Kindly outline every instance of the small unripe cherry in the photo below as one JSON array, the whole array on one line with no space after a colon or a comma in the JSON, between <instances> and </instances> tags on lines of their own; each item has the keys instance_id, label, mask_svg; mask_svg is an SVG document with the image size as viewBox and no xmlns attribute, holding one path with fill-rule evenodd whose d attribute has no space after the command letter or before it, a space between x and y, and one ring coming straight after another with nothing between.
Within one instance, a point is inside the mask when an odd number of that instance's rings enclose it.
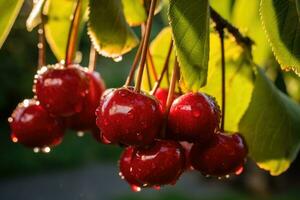
<instances>
[{"instance_id":1,"label":"small unripe cherry","mask_svg":"<svg viewBox=\"0 0 300 200\"><path fill-rule=\"evenodd\" d=\"M34 91L36 95L42 106L44 106L47 111L56 116L66 117L78 113L82 110L83 106L83 102L88 90L88 81L85 75L80 66L75 64L68 66L65 68L63 64L57 63L59 64L46 66L40 69L35 77Z\"/></svg>"},{"instance_id":2,"label":"small unripe cherry","mask_svg":"<svg viewBox=\"0 0 300 200\"><path fill-rule=\"evenodd\" d=\"M168 116L167 137L175 140L182 141L186 141L194 143L198 142L203 143L208 142L212 137L215 131L218 127L220 119L220 111L218 106L214 99L207 95L199 92L195 93L188 93L181 96L174 100L173 104L171 106L170 111Z\"/></svg>"},{"instance_id":3,"label":"small unripe cherry","mask_svg":"<svg viewBox=\"0 0 300 200\"><path fill-rule=\"evenodd\" d=\"M49 114L39 103L39 102L33 99L26 99L16 107L9 119L10 126L12 131L11 136L13 142L17 142L27 147L32 148L39 148L50 147L58 145L62 140L64 133L64 129L62 124L60 120L49 115Z\"/></svg>"}]
</instances>

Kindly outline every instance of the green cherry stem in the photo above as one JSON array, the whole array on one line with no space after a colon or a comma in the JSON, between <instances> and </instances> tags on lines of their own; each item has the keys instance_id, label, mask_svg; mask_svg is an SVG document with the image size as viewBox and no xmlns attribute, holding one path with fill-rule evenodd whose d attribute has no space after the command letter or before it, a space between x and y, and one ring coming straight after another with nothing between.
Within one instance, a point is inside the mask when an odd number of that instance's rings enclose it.
<instances>
[{"instance_id":1,"label":"green cherry stem","mask_svg":"<svg viewBox=\"0 0 300 200\"><path fill-rule=\"evenodd\" d=\"M73 61L76 49L78 35L80 20L81 10L82 4L82 0L77 0L76 5L73 16L69 32L68 40L67 45L65 63L65 67L66 67L72 63Z\"/></svg>"},{"instance_id":2,"label":"green cherry stem","mask_svg":"<svg viewBox=\"0 0 300 200\"><path fill-rule=\"evenodd\" d=\"M164 65L161 73L152 90L150 93L152 95L154 95L159 87L167 70L169 66L170 59L173 47L173 43L172 38L170 44L168 51L165 62L164 61Z\"/></svg>"},{"instance_id":3,"label":"green cherry stem","mask_svg":"<svg viewBox=\"0 0 300 200\"><path fill-rule=\"evenodd\" d=\"M136 85L135 86L135 90L136 92L140 92L141 85L143 72L144 70L146 60L147 50L148 52L148 47L150 36L152 25L152 23L156 6L156 4L157 0L152 0L151 2L150 9L147 21L145 33L145 37L143 42L143 46L141 55L141 59L138 72Z\"/></svg>"}]
</instances>

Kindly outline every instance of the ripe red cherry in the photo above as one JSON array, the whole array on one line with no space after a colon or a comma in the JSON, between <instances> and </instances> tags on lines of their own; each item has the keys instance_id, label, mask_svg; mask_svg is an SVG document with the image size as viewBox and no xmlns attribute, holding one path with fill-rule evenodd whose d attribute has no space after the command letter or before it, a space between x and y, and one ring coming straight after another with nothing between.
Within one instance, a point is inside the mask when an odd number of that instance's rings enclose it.
<instances>
[{"instance_id":1,"label":"ripe red cherry","mask_svg":"<svg viewBox=\"0 0 300 200\"><path fill-rule=\"evenodd\" d=\"M126 148L120 160L120 171L122 175L129 183L129 184L134 185L146 187L151 186L159 186L169 184L175 184L178 179L183 171L185 166L184 151L179 143L174 141L161 140L157 140L154 144L148 148L132 147Z\"/></svg>"},{"instance_id":2,"label":"ripe red cherry","mask_svg":"<svg viewBox=\"0 0 300 200\"><path fill-rule=\"evenodd\" d=\"M234 134L230 135L222 133L218 133L213 137L212 141L206 144L196 144L192 147L190 156L191 162L193 167L198 170L205 175L218 176L220 177L234 173L240 174L244 164L247 154L247 148L242 136L238 134Z\"/></svg>"},{"instance_id":3,"label":"ripe red cherry","mask_svg":"<svg viewBox=\"0 0 300 200\"><path fill-rule=\"evenodd\" d=\"M143 93L139 93L127 88L120 88L118 89L112 89L106 92L102 97L100 101L100 104L96 111L97 119L97 124L101 132L102 140L106 143L118 143L128 145L147 145L153 142L155 138L160 132L162 121L162 116L159 104L157 100Z\"/></svg>"},{"instance_id":4,"label":"ripe red cherry","mask_svg":"<svg viewBox=\"0 0 300 200\"><path fill-rule=\"evenodd\" d=\"M34 90L41 105L45 107L51 114L64 117L72 115L81 111L83 106L83 101L88 89L88 83L86 77L84 73L79 67L79 65L74 65L64 68L62 64L56 64L56 65L44 67L39 70L36 76L35 85Z\"/></svg>"},{"instance_id":5,"label":"ripe red cherry","mask_svg":"<svg viewBox=\"0 0 300 200\"><path fill-rule=\"evenodd\" d=\"M25 100L17 106L9 120L10 125L12 133L11 136L13 142L17 142L31 148L39 147L39 148L55 146L59 144L62 140L64 133L61 122L57 119L50 116L48 112L40 105L38 101L34 100Z\"/></svg>"},{"instance_id":6,"label":"ripe red cherry","mask_svg":"<svg viewBox=\"0 0 300 200\"><path fill-rule=\"evenodd\" d=\"M160 88L158 88L154 95L159 101L160 102L162 106L162 110L165 111L166 107L165 109L166 106L168 94L168 89ZM175 93L174 95L174 99L173 100L181 95L177 94L179 93Z\"/></svg>"},{"instance_id":7,"label":"ripe red cherry","mask_svg":"<svg viewBox=\"0 0 300 200\"><path fill-rule=\"evenodd\" d=\"M220 118L220 113L219 108L216 103L212 98L205 94L199 93L187 93L174 100L173 104L172 104L168 118L168 131L169 135L166 135L170 138L181 141L196 142L201 142L206 143L213 135L215 130L218 126Z\"/></svg>"},{"instance_id":8,"label":"ripe red cherry","mask_svg":"<svg viewBox=\"0 0 300 200\"><path fill-rule=\"evenodd\" d=\"M193 170L193 168L191 164L190 157L190 152L193 145L193 144L188 142L182 141L184 142L180 142L181 145L184 150L185 154L185 170Z\"/></svg>"},{"instance_id":9,"label":"ripe red cherry","mask_svg":"<svg viewBox=\"0 0 300 200\"><path fill-rule=\"evenodd\" d=\"M83 101L83 107L81 112L75 114L68 118L68 127L78 131L82 131L91 130L96 128L96 120L95 111L99 104L100 99L102 94L105 89L105 85L104 82L100 76L100 74L96 72L90 73L92 72L85 72L85 74L88 80L88 87L89 85L88 92Z\"/></svg>"}]
</instances>

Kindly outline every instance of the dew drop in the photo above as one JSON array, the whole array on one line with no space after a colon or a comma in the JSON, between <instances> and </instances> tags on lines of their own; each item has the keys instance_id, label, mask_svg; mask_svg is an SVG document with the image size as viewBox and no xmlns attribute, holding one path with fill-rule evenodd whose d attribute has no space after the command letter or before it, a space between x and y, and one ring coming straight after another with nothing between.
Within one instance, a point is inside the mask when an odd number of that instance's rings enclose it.
<instances>
[{"instance_id":1,"label":"dew drop","mask_svg":"<svg viewBox=\"0 0 300 200\"><path fill-rule=\"evenodd\" d=\"M141 191L141 187L135 185L131 185L131 188L133 192L140 192Z\"/></svg>"},{"instance_id":2,"label":"dew drop","mask_svg":"<svg viewBox=\"0 0 300 200\"><path fill-rule=\"evenodd\" d=\"M218 180L221 180L222 178L223 177L218 177Z\"/></svg>"},{"instance_id":3,"label":"dew drop","mask_svg":"<svg viewBox=\"0 0 300 200\"><path fill-rule=\"evenodd\" d=\"M43 44L42 43L38 43L37 46L39 49L43 48Z\"/></svg>"},{"instance_id":4,"label":"dew drop","mask_svg":"<svg viewBox=\"0 0 300 200\"><path fill-rule=\"evenodd\" d=\"M206 178L210 178L212 176L208 175L205 175Z\"/></svg>"},{"instance_id":5,"label":"dew drop","mask_svg":"<svg viewBox=\"0 0 300 200\"><path fill-rule=\"evenodd\" d=\"M230 177L230 175L228 174L224 177L227 179L231 178Z\"/></svg>"},{"instance_id":6,"label":"dew drop","mask_svg":"<svg viewBox=\"0 0 300 200\"><path fill-rule=\"evenodd\" d=\"M8 120L9 123L12 123L13 122L13 118L11 117L9 117Z\"/></svg>"},{"instance_id":7,"label":"dew drop","mask_svg":"<svg viewBox=\"0 0 300 200\"><path fill-rule=\"evenodd\" d=\"M23 101L23 104L25 108L29 106L30 102L27 98L26 100Z\"/></svg>"},{"instance_id":8,"label":"dew drop","mask_svg":"<svg viewBox=\"0 0 300 200\"><path fill-rule=\"evenodd\" d=\"M44 147L42 150L43 153L50 153L51 149L50 147Z\"/></svg>"},{"instance_id":9,"label":"dew drop","mask_svg":"<svg viewBox=\"0 0 300 200\"><path fill-rule=\"evenodd\" d=\"M112 59L116 62L120 62L124 59L123 58L122 56L117 56L119 57L115 57Z\"/></svg>"},{"instance_id":10,"label":"dew drop","mask_svg":"<svg viewBox=\"0 0 300 200\"><path fill-rule=\"evenodd\" d=\"M235 172L236 175L239 175L243 172L244 168L243 166L242 166L238 168Z\"/></svg>"},{"instance_id":11,"label":"dew drop","mask_svg":"<svg viewBox=\"0 0 300 200\"><path fill-rule=\"evenodd\" d=\"M40 152L40 148L36 147L34 148L33 149L34 154L35 153L39 153Z\"/></svg>"},{"instance_id":12,"label":"dew drop","mask_svg":"<svg viewBox=\"0 0 300 200\"><path fill-rule=\"evenodd\" d=\"M78 131L77 134L78 137L82 137L86 134L82 131Z\"/></svg>"},{"instance_id":13,"label":"dew drop","mask_svg":"<svg viewBox=\"0 0 300 200\"><path fill-rule=\"evenodd\" d=\"M14 133L12 134L11 135L11 139L13 143L17 143L18 142L18 138L16 137Z\"/></svg>"},{"instance_id":14,"label":"dew drop","mask_svg":"<svg viewBox=\"0 0 300 200\"><path fill-rule=\"evenodd\" d=\"M43 34L43 29L38 29L38 34Z\"/></svg>"}]
</instances>

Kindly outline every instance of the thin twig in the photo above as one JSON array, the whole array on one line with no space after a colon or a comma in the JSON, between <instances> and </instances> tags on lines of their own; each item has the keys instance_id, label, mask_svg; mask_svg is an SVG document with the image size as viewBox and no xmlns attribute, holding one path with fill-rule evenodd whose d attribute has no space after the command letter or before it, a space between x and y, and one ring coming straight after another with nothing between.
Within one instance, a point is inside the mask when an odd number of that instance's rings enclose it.
<instances>
[{"instance_id":1,"label":"thin twig","mask_svg":"<svg viewBox=\"0 0 300 200\"><path fill-rule=\"evenodd\" d=\"M148 82L149 90L152 90L151 76L150 75L149 65L146 61L146 73Z\"/></svg>"},{"instance_id":2,"label":"thin twig","mask_svg":"<svg viewBox=\"0 0 300 200\"><path fill-rule=\"evenodd\" d=\"M175 89L178 77L179 67L177 60L176 58L175 61L175 65L173 69L172 74L169 90L166 104L166 108L165 112L166 116L167 116L171 107L174 97Z\"/></svg>"},{"instance_id":3,"label":"thin twig","mask_svg":"<svg viewBox=\"0 0 300 200\"><path fill-rule=\"evenodd\" d=\"M145 36L144 40L143 45L141 56L141 60L138 72L136 85L135 86L135 90L136 92L140 92L141 83L142 79L143 72L145 65L146 58L150 36L154 14L155 9L157 0L152 0L151 2L149 14L147 21L146 29L145 32Z\"/></svg>"},{"instance_id":4,"label":"thin twig","mask_svg":"<svg viewBox=\"0 0 300 200\"><path fill-rule=\"evenodd\" d=\"M155 81L159 80L158 79L156 69L154 64L152 55L151 54L150 49L148 49L147 54L147 59L146 64L147 62L151 70Z\"/></svg>"},{"instance_id":5,"label":"thin twig","mask_svg":"<svg viewBox=\"0 0 300 200\"><path fill-rule=\"evenodd\" d=\"M89 63L89 67L88 65L89 72L93 72L95 70L97 59L97 55L98 57L96 49L94 47L92 43L91 45L90 50Z\"/></svg>"},{"instance_id":6,"label":"thin twig","mask_svg":"<svg viewBox=\"0 0 300 200\"><path fill-rule=\"evenodd\" d=\"M42 16L42 21L40 25L39 24L38 32L38 36L39 40L38 45L38 69L39 69L43 66L45 66L46 62L46 45L45 36L44 21Z\"/></svg>"}]
</instances>

